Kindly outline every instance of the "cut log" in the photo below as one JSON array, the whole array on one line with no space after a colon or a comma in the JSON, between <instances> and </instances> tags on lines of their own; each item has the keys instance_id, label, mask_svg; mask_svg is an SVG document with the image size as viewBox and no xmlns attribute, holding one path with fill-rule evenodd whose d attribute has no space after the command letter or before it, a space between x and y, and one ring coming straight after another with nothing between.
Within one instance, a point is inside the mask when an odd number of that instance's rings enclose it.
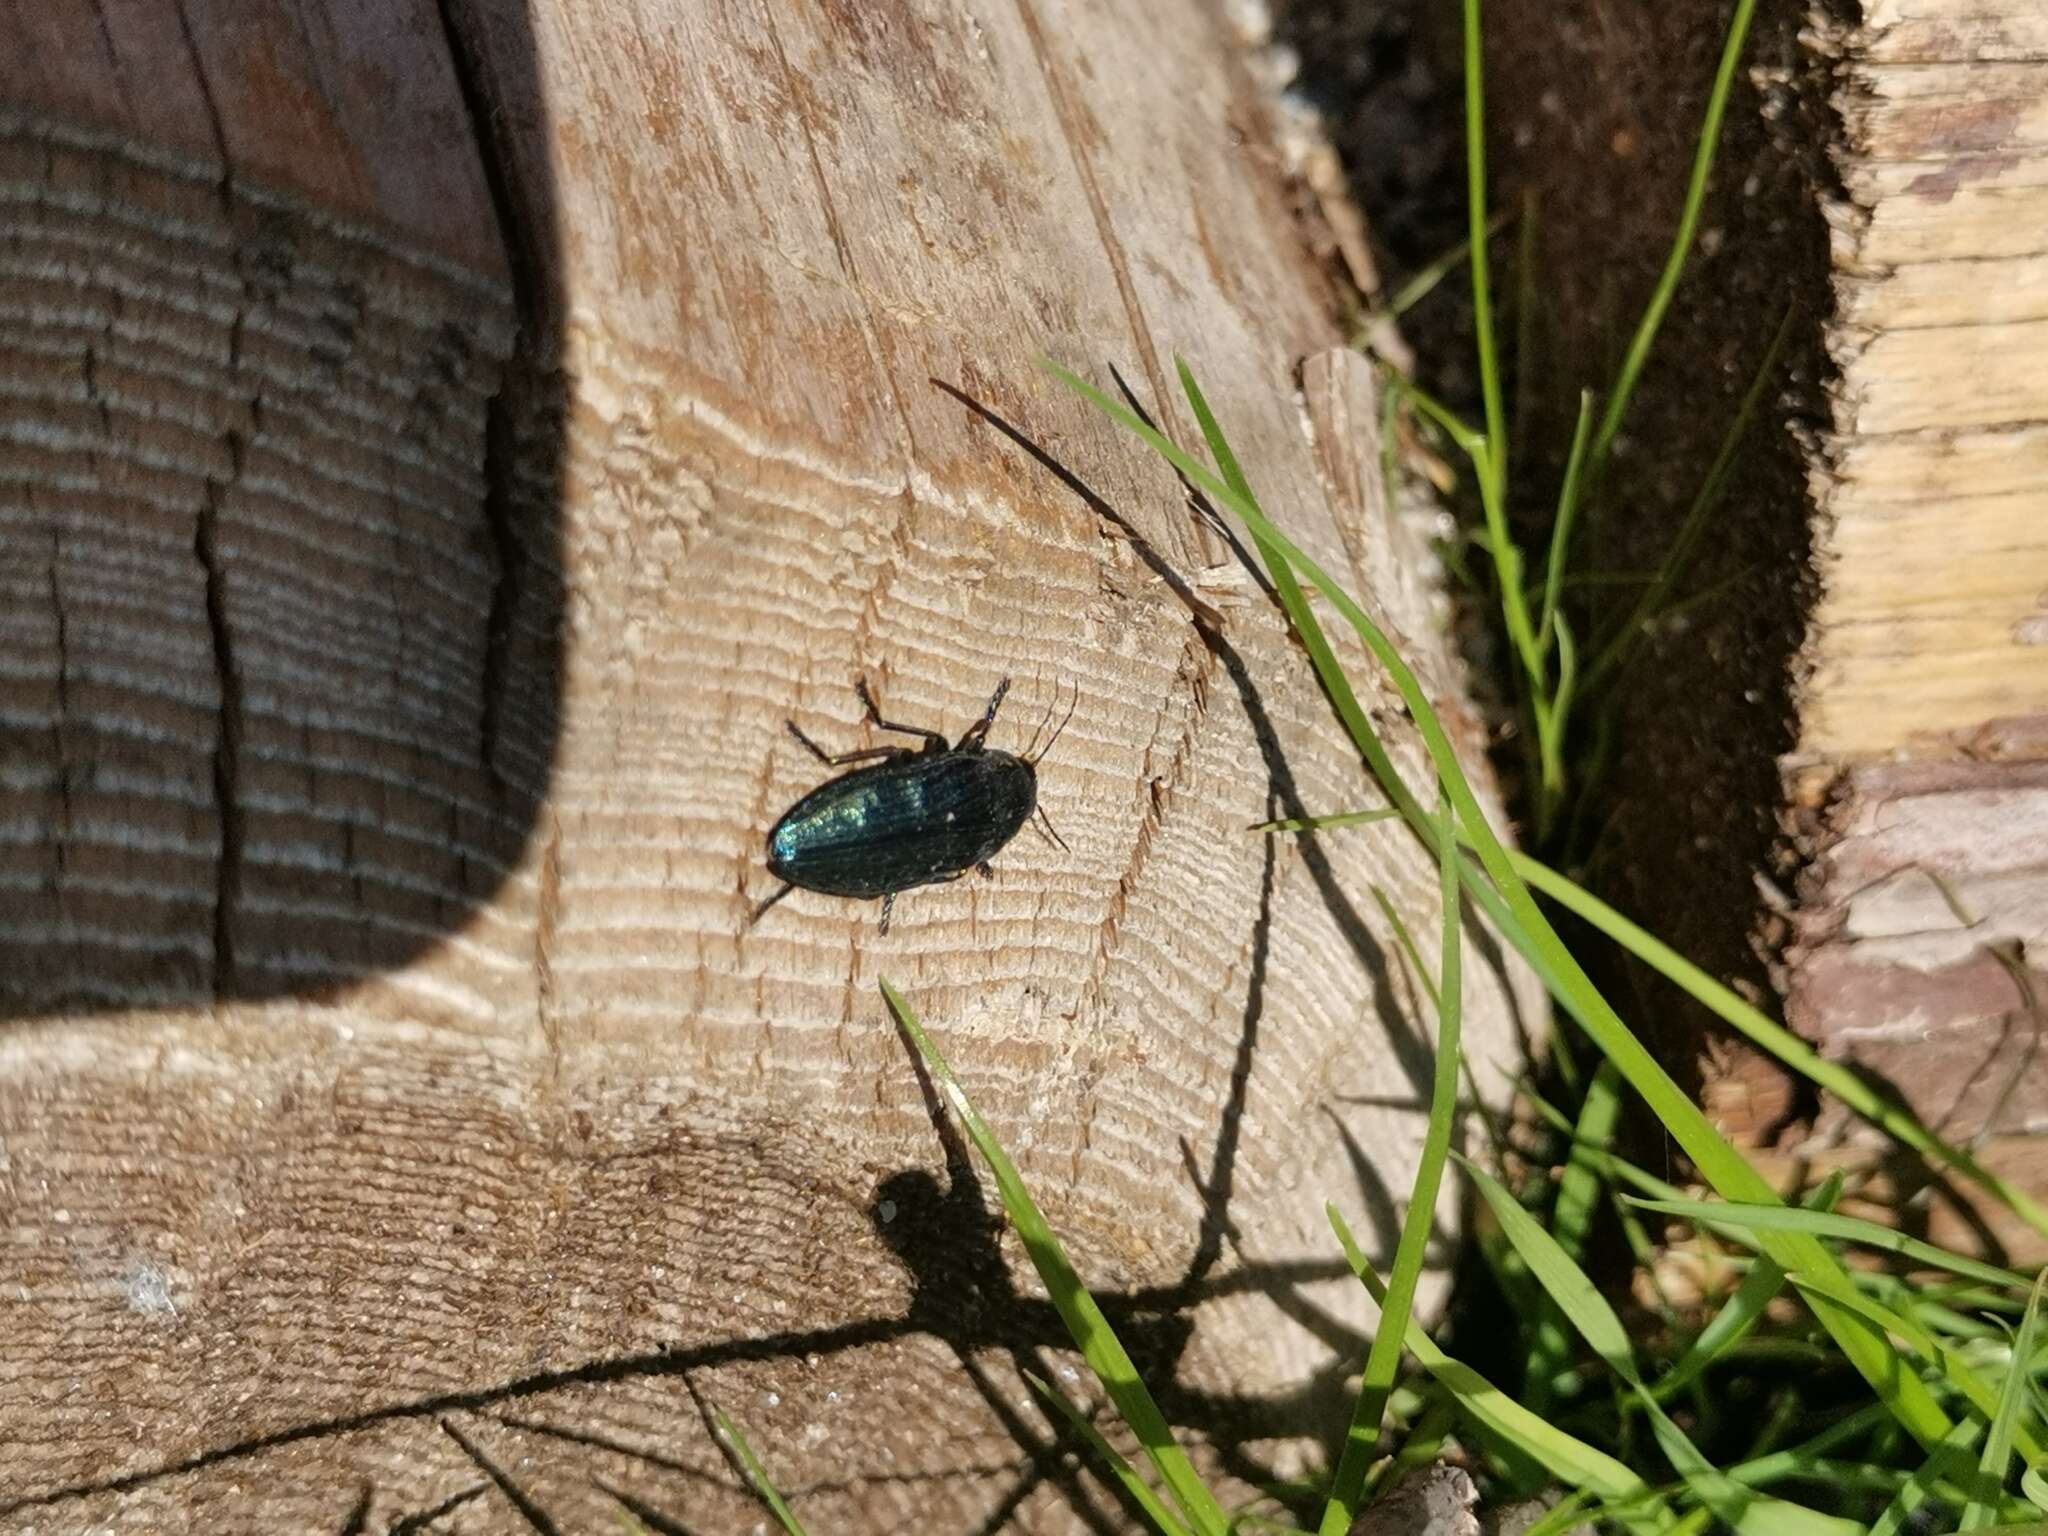
<instances>
[{"instance_id":1,"label":"cut log","mask_svg":"<svg viewBox=\"0 0 2048 1536\"><path fill-rule=\"evenodd\" d=\"M711 1404L735 1416L815 1529L1105 1529L1122 1517L1023 1381L1028 1368L1088 1402L1056 1318L876 996L888 975L948 1050L1180 1425L1238 1482L1300 1469L1303 1436L1334 1434L1369 1313L1330 1243L1321 1204L1335 1198L1387 1253L1419 1141L1432 1030L1372 891L1426 936L1437 874L1417 842L1386 825L1276 842L1251 823L1378 802L1283 620L1158 462L1042 378L1038 355L1117 366L1183 440L1171 354L1189 353L1269 509L1381 611L1480 764L1419 526L1382 500L1369 369L1336 345L1335 303L1297 238L1255 97L1206 9L1183 0L1119 7L517 5L504 0L279 6L18 1L0 11L0 372L11 402L0 459L7 637L0 839L0 1284L10 1343L0 1374L0 1512L36 1529L221 1530L516 1528L522 1499L563 1528L729 1529L758 1516L705 1426ZM1016 683L993 740L1014 749L1056 696L1079 703L1040 780L1066 849L1019 838L982 879L906 894L884 938L870 906L797 893L752 926L768 825L821 774L782 723L840 747L870 744L851 685L868 678L891 716L958 733L1003 675ZM1465 1041L1489 1087L1539 1006L1525 975L1475 945ZM1413 784L1427 783L1421 748L1355 645L1343 650Z\"/></svg>"},{"instance_id":2,"label":"cut log","mask_svg":"<svg viewBox=\"0 0 2048 1536\"><path fill-rule=\"evenodd\" d=\"M1822 589L1806 653L1798 746L1785 765L1795 830L1805 858L1786 973L1789 1021L1826 1052L1883 1081L1953 1141L1991 1140L1986 1157L2038 1193L2048 1182L2043 1153L2027 1141L2048 1111L2048 623L2048 352L2048 277L2039 234L2048 221L2048 13L1989 0L1880 0L1855 28L1816 35L1838 71L1843 199L1832 207L1837 310L1829 335L1838 370L1833 428L1814 461Z\"/></svg>"}]
</instances>

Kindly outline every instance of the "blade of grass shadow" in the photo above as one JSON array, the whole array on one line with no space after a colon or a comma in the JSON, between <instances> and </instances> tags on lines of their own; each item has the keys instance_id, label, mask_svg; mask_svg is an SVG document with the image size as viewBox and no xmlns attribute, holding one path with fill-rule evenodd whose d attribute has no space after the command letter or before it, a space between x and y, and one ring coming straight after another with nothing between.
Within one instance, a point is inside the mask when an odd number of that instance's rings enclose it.
<instances>
[{"instance_id":1,"label":"blade of grass shadow","mask_svg":"<svg viewBox=\"0 0 2048 1536\"><path fill-rule=\"evenodd\" d=\"M1440 879L1442 910L1441 962L1436 1001L1439 1022L1429 1115L1409 1205L1403 1220L1380 1322L1374 1333L1352 1419L1319 1527L1319 1536L1342 1536L1355 1518L1378 1443L1387 1399L1397 1375L1417 1285L1422 1271L1456 1119L1462 1007L1461 922L1456 848L1448 799L1439 806Z\"/></svg>"},{"instance_id":2,"label":"blade of grass shadow","mask_svg":"<svg viewBox=\"0 0 2048 1536\"><path fill-rule=\"evenodd\" d=\"M1187 1529L1129 1463L1088 1419L1040 1377L1028 1371L1024 1373L1027 1381L1067 1422L1072 1429L1091 1447L1117 1483L1144 1512L1164 1536L1187 1536Z\"/></svg>"},{"instance_id":3,"label":"blade of grass shadow","mask_svg":"<svg viewBox=\"0 0 2048 1536\"><path fill-rule=\"evenodd\" d=\"M1602 997L1540 910L1485 816L1440 721L1415 675L1363 609L1309 557L1283 536L1252 503L1135 416L1065 369L1049 365L1063 382L1142 439L1244 521L1269 563L1291 563L1325 595L1366 644L1405 702L1476 852L1514 925L1500 931L1518 946L1556 996L1620 1070L1711 1185L1726 1198L1762 1204L1776 1201L1775 1191L1713 1127ZM1849 1359L1915 1438L1927 1445L1940 1443L1950 1420L1921 1381L1897 1374L1890 1349L1863 1319L1823 1302L1815 1313ZM1354 741L1376 767L1388 771L1381 787L1415 826L1422 818L1412 795L1364 720L1347 685ZM1835 1268L1835 1260L1818 1242L1801 1233L1772 1234L1765 1244L1786 1269Z\"/></svg>"},{"instance_id":4,"label":"blade of grass shadow","mask_svg":"<svg viewBox=\"0 0 2048 1536\"><path fill-rule=\"evenodd\" d=\"M905 1001L885 979L879 986L895 1017L949 1101L995 1177L1004 1208L1070 1335L1128 1426L1132 1429L1195 1536L1224 1536L1227 1519L1183 1452L1105 1315L1081 1281L1010 1159Z\"/></svg>"}]
</instances>

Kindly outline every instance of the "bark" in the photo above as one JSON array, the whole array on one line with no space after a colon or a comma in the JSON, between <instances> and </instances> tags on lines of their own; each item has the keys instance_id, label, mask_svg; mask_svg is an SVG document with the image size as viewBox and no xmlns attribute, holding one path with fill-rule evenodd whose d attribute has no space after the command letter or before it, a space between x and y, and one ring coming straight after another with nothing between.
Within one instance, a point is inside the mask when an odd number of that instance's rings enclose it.
<instances>
[{"instance_id":1,"label":"bark","mask_svg":"<svg viewBox=\"0 0 2048 1536\"><path fill-rule=\"evenodd\" d=\"M1276 610L1159 464L1040 376L1037 356L1115 365L1184 441L1171 353L1188 351L1271 511L1383 612L1444 709L1464 721L1419 514L1383 500L1369 370L1337 345L1334 298L1302 247L1258 100L1209 12L1184 0L1119 7L513 5L504 0L279 6L16 1L0 13L0 370L10 401L0 484L8 633L0 854L0 1293L8 1305L0 1511L35 1529L385 1529L607 1529L624 1499L652 1529L723 1528L758 1517L704 1425L711 1403L736 1416L815 1529L1114 1528L1125 1512L1069 1459L1023 1368L1091 1398L985 1185L888 1024L875 983L889 975L946 1047L1181 1426L1240 1480L1299 1469L1303 1435L1333 1433L1368 1318L1320 1213L1335 1198L1386 1253L1419 1140L1430 1026L1371 890L1427 936L1437 875L1412 838L1383 825L1281 843L1247 834L1258 820L1378 802ZM798 893L750 929L768 825L820 772L782 729L866 745L853 681L868 678L891 715L959 733L1003 674L1017 681L993 740L1014 750L1056 695L1080 699L1040 782L1067 849L1019 838L981 879L905 895L885 938L870 907ZM1492 1087L1536 1004L1526 977L1478 945L1465 1030L1478 1082ZM1425 762L1393 696L1344 648L1412 783Z\"/></svg>"},{"instance_id":2,"label":"bark","mask_svg":"<svg viewBox=\"0 0 2048 1536\"><path fill-rule=\"evenodd\" d=\"M2048 1174L2030 1136L2048 1107L2048 1066L2040 1053L2048 1011L2048 529L2039 489L2048 460L2048 377L2039 340L2048 324L2048 274L2037 233L2048 219L2048 20L2037 9L1966 0L1888 0L1868 7L1859 25L1819 30L1839 80L1841 200L1831 208L1837 308L1829 339L1838 370L1833 429L1814 457L1822 588L1805 657L1798 747L1785 764L1795 834L1805 857L1786 968L1789 1020L1825 1051L1882 1080L1953 1140L1989 1139L1987 1158L2038 1192ZM1936 1228L1961 1240L1977 1217L1936 1200ZM1990 1212L1992 1238L2017 1238L2010 1223Z\"/></svg>"}]
</instances>

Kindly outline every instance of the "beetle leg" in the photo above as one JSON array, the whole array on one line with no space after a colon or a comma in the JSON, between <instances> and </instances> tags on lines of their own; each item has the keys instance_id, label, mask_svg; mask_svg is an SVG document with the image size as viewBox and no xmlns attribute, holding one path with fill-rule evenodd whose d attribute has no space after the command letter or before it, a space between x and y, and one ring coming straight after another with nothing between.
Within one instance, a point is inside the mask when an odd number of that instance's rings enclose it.
<instances>
[{"instance_id":1,"label":"beetle leg","mask_svg":"<svg viewBox=\"0 0 2048 1536\"><path fill-rule=\"evenodd\" d=\"M784 883L780 889L755 906L748 917L747 925L750 929L768 909L787 896L796 888L793 883Z\"/></svg>"},{"instance_id":2,"label":"beetle leg","mask_svg":"<svg viewBox=\"0 0 2048 1536\"><path fill-rule=\"evenodd\" d=\"M1010 679L1006 677L1000 680L987 706L983 717L965 732L957 745L956 750L981 747L994 722L999 707L1010 686Z\"/></svg>"},{"instance_id":3,"label":"beetle leg","mask_svg":"<svg viewBox=\"0 0 2048 1536\"><path fill-rule=\"evenodd\" d=\"M862 749L836 754L828 753L798 728L793 721L786 721L789 730L806 748L828 766L842 766L852 762L908 755L906 749L895 747L881 747Z\"/></svg>"},{"instance_id":4,"label":"beetle leg","mask_svg":"<svg viewBox=\"0 0 2048 1536\"><path fill-rule=\"evenodd\" d=\"M868 720L878 728L921 737L926 742L925 751L944 751L947 745L946 739L942 733L889 721L882 717L864 679L856 681L856 691L864 704Z\"/></svg>"},{"instance_id":5,"label":"beetle leg","mask_svg":"<svg viewBox=\"0 0 2048 1536\"><path fill-rule=\"evenodd\" d=\"M976 866L979 873L985 878L992 878L994 873L992 866L988 861L984 860Z\"/></svg>"},{"instance_id":6,"label":"beetle leg","mask_svg":"<svg viewBox=\"0 0 2048 1536\"><path fill-rule=\"evenodd\" d=\"M1043 806L1039 805L1035 809L1035 817L1032 823L1034 830L1040 830L1040 835L1066 853L1071 851L1057 832L1044 811ZM1042 821L1043 827L1038 826Z\"/></svg>"},{"instance_id":7,"label":"beetle leg","mask_svg":"<svg viewBox=\"0 0 2048 1536\"><path fill-rule=\"evenodd\" d=\"M884 895L880 919L879 932L883 935L888 934L891 914L896 893L891 892Z\"/></svg>"}]
</instances>

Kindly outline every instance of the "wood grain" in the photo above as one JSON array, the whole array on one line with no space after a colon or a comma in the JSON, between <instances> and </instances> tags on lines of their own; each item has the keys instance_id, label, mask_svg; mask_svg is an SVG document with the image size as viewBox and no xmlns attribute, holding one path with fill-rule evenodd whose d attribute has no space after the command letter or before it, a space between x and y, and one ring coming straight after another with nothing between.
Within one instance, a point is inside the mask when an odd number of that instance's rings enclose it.
<instances>
[{"instance_id":1,"label":"wood grain","mask_svg":"<svg viewBox=\"0 0 2048 1536\"><path fill-rule=\"evenodd\" d=\"M1790 1019L1825 1049L1885 1079L1954 1138L2029 1129L2048 1103L2035 1060L2048 932L2048 524L2042 496L2048 392L2039 346L2048 329L2048 276L2038 238L2048 146L2048 38L2039 9L1980 0L1891 0L1868 7L1861 27L1817 35L1840 80L1842 199L1831 211L1838 306L1830 341L1839 369L1833 430L1814 466L1822 587L1805 664L1799 750L1786 764L1795 829L1806 857L1787 968Z\"/></svg>"},{"instance_id":2,"label":"wood grain","mask_svg":"<svg viewBox=\"0 0 2048 1536\"><path fill-rule=\"evenodd\" d=\"M1382 826L1283 843L1246 832L1257 820L1377 802L1277 613L1159 465L1042 378L1038 356L1119 367L1180 437L1172 353L1189 353L1270 509L1388 617L1479 764L1417 511L1383 504L1369 367L1336 345L1332 301L1289 226L1254 96L1201 8L822 4L542 7L451 0L447 51L435 12L184 7L151 66L174 80L137 107L112 50L59 95L8 76L10 196L62 262L0 271L15 389L32 407L5 452L19 665L8 673L11 922L0 1072L8 1361L0 1365L0 1518L43 1529L384 1527L445 1507L438 1530L515 1530L526 1497L567 1530L603 1528L618 1506L593 1477L694 1529L756 1518L705 1430L701 1401L733 1411L819 1529L1113 1529L1121 1512L1064 1454L1020 1367L1091 1397L976 1173L931 1110L876 993L886 973L942 1041L1182 1424L1228 1480L1301 1469L1369 1321L1320 1214L1334 1197L1387 1248L1419 1139L1428 1031L1371 889L1427 934L1437 876L1414 842ZM782 727L863 745L856 677L896 716L958 732L1003 674L1016 682L993 739L1014 747L1057 696L1080 700L1040 783L1067 849L1020 838L984 880L907 894L885 939L871 907L797 893L750 930L767 826L818 774ZM1478 945L1466 1037L1482 1084L1537 1022L1527 977ZM1365 684L1413 783L1425 761L1389 690Z\"/></svg>"}]
</instances>

